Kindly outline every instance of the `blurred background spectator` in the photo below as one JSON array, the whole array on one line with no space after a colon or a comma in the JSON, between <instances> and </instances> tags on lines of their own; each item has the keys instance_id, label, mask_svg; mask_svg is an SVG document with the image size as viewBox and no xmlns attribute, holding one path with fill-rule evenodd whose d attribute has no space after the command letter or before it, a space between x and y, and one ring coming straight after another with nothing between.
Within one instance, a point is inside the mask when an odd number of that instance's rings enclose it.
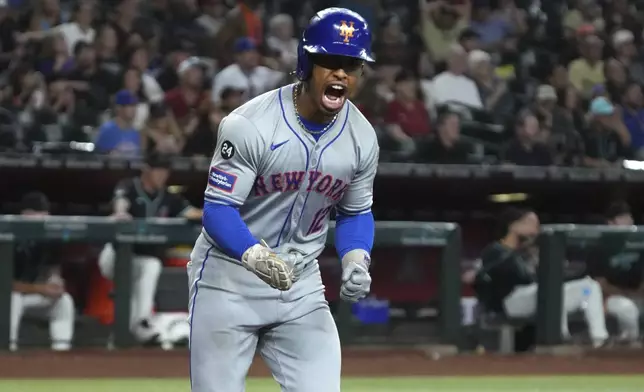
<instances>
[{"instance_id":1,"label":"blurred background spectator","mask_svg":"<svg viewBox=\"0 0 644 392\"><path fill-rule=\"evenodd\" d=\"M528 0L421 0L403 5L390 1L343 1L365 15L374 30L376 63L365 69L365 78L352 100L379 131L383 145L381 160L434 162L445 158L425 156L448 140L436 132L444 110L458 114L446 123L459 123L458 138L488 163L501 162L510 158L522 110L531 110L535 117L527 121L541 160L512 158L515 164L596 165L592 159L641 158L641 85L644 81L642 22L635 3L622 0L608 2L593 0L568 1L555 6ZM96 143L93 153L110 153L105 144L105 126L133 110L126 135L145 144L143 148L187 156L210 156L218 124L227 113L253 97L293 80L300 29L316 11L329 5L326 1L172 0L146 3L136 0L103 1L93 0L43 0L24 2L0 2L0 104L14 131L0 137L4 150L29 151L41 141L60 143L66 150L70 141ZM611 147L598 150L597 144L606 139ZM596 133L601 128L611 132ZM463 159L446 159L455 163Z\"/></svg>"}]
</instances>

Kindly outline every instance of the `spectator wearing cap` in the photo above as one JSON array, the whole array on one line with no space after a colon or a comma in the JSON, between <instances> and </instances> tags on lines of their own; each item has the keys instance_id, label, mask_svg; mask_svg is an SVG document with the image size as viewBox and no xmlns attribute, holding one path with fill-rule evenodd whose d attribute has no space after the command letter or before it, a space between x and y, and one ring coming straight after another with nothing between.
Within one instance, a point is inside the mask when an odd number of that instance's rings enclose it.
<instances>
[{"instance_id":1,"label":"spectator wearing cap","mask_svg":"<svg viewBox=\"0 0 644 392\"><path fill-rule=\"evenodd\" d=\"M115 95L114 102L114 118L101 125L95 144L96 151L102 154L109 154L127 157L132 157L140 155L141 151L141 146L140 133L132 126L136 111L136 106L139 102L136 96L127 90L121 90Z\"/></svg>"},{"instance_id":2,"label":"spectator wearing cap","mask_svg":"<svg viewBox=\"0 0 644 392\"><path fill-rule=\"evenodd\" d=\"M421 138L428 136L431 132L430 119L423 102L419 95L418 81L413 74L403 71L396 76L395 84L395 99L388 104L384 118L387 134L396 144L404 154L412 154L415 150L417 141Z\"/></svg>"},{"instance_id":3,"label":"spectator wearing cap","mask_svg":"<svg viewBox=\"0 0 644 392\"><path fill-rule=\"evenodd\" d=\"M156 153L146 156L145 163L139 176L125 179L118 183L114 191L112 202L112 217L121 220L152 218L183 218L194 221L201 222L202 210L194 207L180 194L171 192L166 188L171 171L171 162L168 156ZM161 333L160 327L153 322L154 301L158 281L163 265L161 260L166 250L165 246L138 244L133 247L134 255L132 261L133 272L132 289L131 329L137 339L142 342L154 341ZM108 242L100 253L98 263L102 276L109 280L113 279L116 255L113 245Z\"/></svg>"},{"instance_id":4,"label":"spectator wearing cap","mask_svg":"<svg viewBox=\"0 0 644 392\"><path fill-rule=\"evenodd\" d=\"M606 27L605 31L609 31L614 32L620 29L624 29L630 31L634 34L639 35L642 30L642 24L640 14L639 6L638 2L629 0L612 0L609 2L604 3L604 19L606 23ZM637 43L641 42L641 37L635 37Z\"/></svg>"},{"instance_id":5,"label":"spectator wearing cap","mask_svg":"<svg viewBox=\"0 0 644 392\"><path fill-rule=\"evenodd\" d=\"M537 88L535 103L533 110L537 117L541 126L541 128L550 132L553 126L553 114L557 101L557 94L555 88L549 85L541 85Z\"/></svg>"},{"instance_id":6,"label":"spectator wearing cap","mask_svg":"<svg viewBox=\"0 0 644 392\"><path fill-rule=\"evenodd\" d=\"M168 91L176 88L179 84L179 76L177 72L181 64L186 60L194 56L196 52L196 45L188 39L175 39L168 43L167 54L164 59L164 62L157 74L156 79L163 91Z\"/></svg>"},{"instance_id":7,"label":"spectator wearing cap","mask_svg":"<svg viewBox=\"0 0 644 392\"><path fill-rule=\"evenodd\" d=\"M466 76L467 66L467 53L459 44L455 44L451 47L447 61L447 70L437 75L432 81L430 89L430 95L431 99L435 105L440 105L452 102L476 109L483 109L484 107L477 87L473 80Z\"/></svg>"},{"instance_id":8,"label":"spectator wearing cap","mask_svg":"<svg viewBox=\"0 0 644 392\"><path fill-rule=\"evenodd\" d=\"M468 53L468 64L469 74L476 84L480 96L485 108L493 117L496 123L504 123L514 115L514 98L508 88L507 82L497 77L495 73L490 54L481 50L476 49Z\"/></svg>"},{"instance_id":9,"label":"spectator wearing cap","mask_svg":"<svg viewBox=\"0 0 644 392\"><path fill-rule=\"evenodd\" d=\"M626 129L618 112L614 106L607 98L600 96L592 100L590 104L589 119L589 125L588 130L584 133L585 155L583 161L585 166L598 168L615 166L620 164L623 159L628 157L630 148L631 138L628 129Z\"/></svg>"},{"instance_id":10,"label":"spectator wearing cap","mask_svg":"<svg viewBox=\"0 0 644 392\"><path fill-rule=\"evenodd\" d=\"M471 5L468 0L458 5L440 1L420 1L420 34L426 48L433 62L436 63L445 61L450 53L453 45L457 43L460 35L469 25L471 10Z\"/></svg>"},{"instance_id":11,"label":"spectator wearing cap","mask_svg":"<svg viewBox=\"0 0 644 392\"><path fill-rule=\"evenodd\" d=\"M285 77L284 73L259 64L260 58L256 45L253 39L246 37L236 40L234 46L235 58L235 62L222 70L215 76L212 88L212 100L216 105L220 104L221 91L229 87L245 91L244 101L246 101L275 88Z\"/></svg>"},{"instance_id":12,"label":"spectator wearing cap","mask_svg":"<svg viewBox=\"0 0 644 392\"><path fill-rule=\"evenodd\" d=\"M532 110L536 115L541 127L543 140L552 152L555 163L560 164L573 164L578 160L582 142L581 137L575 128L572 116L566 116L558 107L559 96L553 86L547 85L541 85L537 90L535 104ZM576 92L572 87L569 92L575 95L567 99L576 99ZM570 105L576 105L576 103L570 103Z\"/></svg>"},{"instance_id":13,"label":"spectator wearing cap","mask_svg":"<svg viewBox=\"0 0 644 392\"><path fill-rule=\"evenodd\" d=\"M621 63L625 67L628 78L633 80L640 84L644 84L644 65L640 62L637 61L637 49L634 42L634 34L628 30L621 29L614 33L611 40L613 49L615 53L615 59Z\"/></svg>"},{"instance_id":14,"label":"spectator wearing cap","mask_svg":"<svg viewBox=\"0 0 644 392\"><path fill-rule=\"evenodd\" d=\"M167 108L163 102L151 104L148 120L142 132L141 141L142 151L149 154L154 152L162 154L180 154L185 144L185 138L171 112Z\"/></svg>"},{"instance_id":15,"label":"spectator wearing cap","mask_svg":"<svg viewBox=\"0 0 644 392\"><path fill-rule=\"evenodd\" d=\"M602 60L603 42L597 35L588 35L580 42L581 57L571 62L568 68L570 80L573 85L579 90L583 98L589 99L592 88L598 84L602 84L605 82L604 69L604 63Z\"/></svg>"},{"instance_id":16,"label":"spectator wearing cap","mask_svg":"<svg viewBox=\"0 0 644 392\"><path fill-rule=\"evenodd\" d=\"M548 166L553 164L553 158L551 152L548 148L542 141L542 131L536 115L529 111L522 111L517 118L515 128L515 135L512 141L502 149L500 158L502 162L524 166Z\"/></svg>"},{"instance_id":17,"label":"spectator wearing cap","mask_svg":"<svg viewBox=\"0 0 644 392\"><path fill-rule=\"evenodd\" d=\"M195 130L202 118L208 114L209 110L209 96L208 92L204 90L204 71L201 59L193 56L181 62L177 70L179 78L179 85L175 88L167 92L165 96L165 103L170 110L185 134L189 135Z\"/></svg>"},{"instance_id":18,"label":"spectator wearing cap","mask_svg":"<svg viewBox=\"0 0 644 392\"><path fill-rule=\"evenodd\" d=\"M448 164L467 164L472 149L470 144L461 139L460 124L460 118L458 114L446 111L439 114L436 124L436 136L428 143L420 143L416 157L419 162L427 163Z\"/></svg>"},{"instance_id":19,"label":"spectator wearing cap","mask_svg":"<svg viewBox=\"0 0 644 392\"><path fill-rule=\"evenodd\" d=\"M279 14L272 17L269 22L269 32L266 43L269 49L277 53L280 64L286 69L294 70L297 62L297 54L298 40L294 36L294 22L292 17L287 14Z\"/></svg>"},{"instance_id":20,"label":"spectator wearing cap","mask_svg":"<svg viewBox=\"0 0 644 392\"><path fill-rule=\"evenodd\" d=\"M25 312L35 312L48 318L51 343L51 349L55 351L67 351L71 349L74 332L75 308L73 297L65 291L65 283L61 276L57 248L51 244L31 241L19 241L16 245L14 257L14 273L11 297L10 332L10 348L13 352L19 348L19 333L22 317ZM49 215L50 211L49 201L45 195L37 192L24 195L21 204L21 215L36 218L42 219Z\"/></svg>"},{"instance_id":21,"label":"spectator wearing cap","mask_svg":"<svg viewBox=\"0 0 644 392\"><path fill-rule=\"evenodd\" d=\"M627 86L622 93L621 101L622 107L622 116L624 124L628 130L631 138L631 148L633 152L633 156L638 159L644 160L644 100L641 86L637 83L631 82Z\"/></svg>"}]
</instances>

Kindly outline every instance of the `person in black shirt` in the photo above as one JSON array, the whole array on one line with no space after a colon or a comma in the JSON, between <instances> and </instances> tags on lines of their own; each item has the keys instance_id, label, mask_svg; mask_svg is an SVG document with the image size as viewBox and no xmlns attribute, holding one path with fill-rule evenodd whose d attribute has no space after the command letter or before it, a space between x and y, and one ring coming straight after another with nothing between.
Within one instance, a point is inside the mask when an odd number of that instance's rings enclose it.
<instances>
[{"instance_id":1,"label":"person in black shirt","mask_svg":"<svg viewBox=\"0 0 644 392\"><path fill-rule=\"evenodd\" d=\"M60 275L51 244L31 241L21 241L16 244L14 259L14 277L11 301L10 330L10 348L13 352L18 349L18 342L20 325L23 314L26 310L36 310L41 311L48 315L50 322L51 349L57 351L65 351L70 350L74 331L75 307L73 299L65 290L64 283ZM21 204L21 215L37 218L43 218L49 215L49 203L45 195L37 192L25 195Z\"/></svg>"},{"instance_id":2,"label":"person in black shirt","mask_svg":"<svg viewBox=\"0 0 644 392\"><path fill-rule=\"evenodd\" d=\"M541 132L539 122L535 115L530 112L523 112L518 118L515 131L515 138L506 146L501 155L501 161L523 166L548 166L553 164L552 154L546 145L539 141L539 135Z\"/></svg>"},{"instance_id":3,"label":"person in black shirt","mask_svg":"<svg viewBox=\"0 0 644 392\"><path fill-rule=\"evenodd\" d=\"M126 220L134 218L182 218L200 222L202 215L202 210L192 206L182 196L166 191L166 185L170 172L170 158L156 154L151 154L147 158L140 176L123 180L116 187L113 200L113 218ZM161 260L166 250L166 246L135 245L133 251L135 255L133 259L133 277L131 318L132 332L142 343L154 340L159 336L159 330L150 320L154 306L154 298L158 281L163 264ZM102 275L109 280L113 278L115 259L115 250L111 244L106 244L101 253L98 262Z\"/></svg>"},{"instance_id":4,"label":"person in black shirt","mask_svg":"<svg viewBox=\"0 0 644 392\"><path fill-rule=\"evenodd\" d=\"M457 113L450 112L446 112L439 115L437 122L437 135L432 141L428 143L424 149L420 146L418 155L421 162L428 162L442 164L463 164L467 163L471 148L469 144L460 139L460 118Z\"/></svg>"},{"instance_id":5,"label":"person in black shirt","mask_svg":"<svg viewBox=\"0 0 644 392\"><path fill-rule=\"evenodd\" d=\"M538 217L533 211L513 208L509 208L501 214L499 224L500 232L499 239L486 247L481 254L481 267L477 273L474 286L479 300L486 309L515 318L528 318L536 316L538 286L536 281L537 251L535 241L539 233L540 226ZM582 310L585 314L593 345L598 348L608 339L603 308L603 297L600 285L590 277L564 282L563 293L562 334L565 339L570 337L567 322L567 314Z\"/></svg>"},{"instance_id":6,"label":"person in black shirt","mask_svg":"<svg viewBox=\"0 0 644 392\"><path fill-rule=\"evenodd\" d=\"M615 108L613 104L604 97L602 96L593 99L590 105L590 116L589 127L583 134L585 149L584 165L590 167L608 167L620 165L622 160L629 157L630 153L631 138L628 130L623 123L620 112Z\"/></svg>"},{"instance_id":7,"label":"person in black shirt","mask_svg":"<svg viewBox=\"0 0 644 392\"><path fill-rule=\"evenodd\" d=\"M620 236L614 243L603 241L589 253L588 268L590 275L600 282L606 297L605 304L606 313L616 318L618 322L620 332L619 341L633 345L640 345L640 318L641 312L640 307L636 303L636 299L642 301L644 270L644 255L640 252L624 250L626 238ZM633 226L633 218L628 204L621 202L615 202L609 206L606 215L606 224L613 226Z\"/></svg>"}]
</instances>

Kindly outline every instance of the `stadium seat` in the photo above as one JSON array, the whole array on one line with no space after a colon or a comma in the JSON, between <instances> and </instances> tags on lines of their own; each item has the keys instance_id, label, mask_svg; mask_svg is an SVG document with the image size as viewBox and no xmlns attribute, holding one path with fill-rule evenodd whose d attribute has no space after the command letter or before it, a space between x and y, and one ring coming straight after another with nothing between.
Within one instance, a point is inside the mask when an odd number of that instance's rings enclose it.
<instances>
[{"instance_id":1,"label":"stadium seat","mask_svg":"<svg viewBox=\"0 0 644 392\"><path fill-rule=\"evenodd\" d=\"M517 331L533 321L534 319L510 318L505 315L495 312L489 311L482 307L479 302L479 308L477 312L477 324L480 331L491 331L497 334L497 349L502 354L513 354L515 351L515 335Z\"/></svg>"}]
</instances>

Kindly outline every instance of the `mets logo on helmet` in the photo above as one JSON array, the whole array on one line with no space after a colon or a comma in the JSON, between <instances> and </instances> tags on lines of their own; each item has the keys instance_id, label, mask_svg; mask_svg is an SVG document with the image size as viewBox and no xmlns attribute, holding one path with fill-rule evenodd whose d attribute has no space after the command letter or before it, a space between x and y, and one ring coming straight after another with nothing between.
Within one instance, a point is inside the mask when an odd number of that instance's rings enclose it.
<instances>
[{"instance_id":1,"label":"mets logo on helmet","mask_svg":"<svg viewBox=\"0 0 644 392\"><path fill-rule=\"evenodd\" d=\"M340 32L340 36L344 38L342 42L348 43L351 37L352 38L353 38L353 34L355 30L354 26L354 22L348 22L343 20L342 22L341 20Z\"/></svg>"}]
</instances>

